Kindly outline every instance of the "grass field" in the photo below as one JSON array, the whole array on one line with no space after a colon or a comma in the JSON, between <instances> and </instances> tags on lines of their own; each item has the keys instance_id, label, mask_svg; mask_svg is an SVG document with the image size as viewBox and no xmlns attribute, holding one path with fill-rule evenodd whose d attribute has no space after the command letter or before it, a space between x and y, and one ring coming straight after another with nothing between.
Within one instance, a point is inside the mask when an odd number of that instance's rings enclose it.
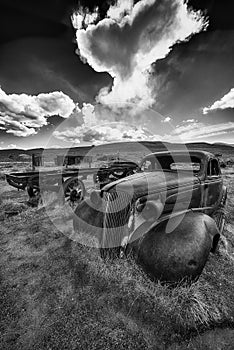
<instances>
[{"instance_id":1,"label":"grass field","mask_svg":"<svg viewBox=\"0 0 234 350\"><path fill-rule=\"evenodd\" d=\"M81 245L64 236L53 224L44 208L31 208L26 205L27 198L25 192L15 190L6 184L4 176L0 177L0 279L1 284L0 297L1 320L0 325L0 348L5 350L60 349L98 349L102 350L109 349L208 349L233 349L234 338L234 169L224 170L224 179L228 186L227 224L217 254L211 256L199 280L191 286L180 285L173 289L161 284L150 282L139 267L131 260L121 259L114 262L103 262L96 250ZM63 208L51 209L50 216L56 218L62 218L68 230L73 230L69 217L65 217ZM8 211L16 211L18 215L8 216Z\"/></svg>"}]
</instances>

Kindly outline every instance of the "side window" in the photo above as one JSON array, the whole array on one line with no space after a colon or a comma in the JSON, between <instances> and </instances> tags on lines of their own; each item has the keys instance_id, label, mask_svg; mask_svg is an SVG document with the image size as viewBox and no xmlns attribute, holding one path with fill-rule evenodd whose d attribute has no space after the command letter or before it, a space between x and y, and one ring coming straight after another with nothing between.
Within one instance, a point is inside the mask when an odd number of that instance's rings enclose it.
<instances>
[{"instance_id":1,"label":"side window","mask_svg":"<svg viewBox=\"0 0 234 350\"><path fill-rule=\"evenodd\" d=\"M218 162L216 159L213 159L209 161L207 171L207 176L219 176L220 174L220 170Z\"/></svg>"},{"instance_id":2,"label":"side window","mask_svg":"<svg viewBox=\"0 0 234 350\"><path fill-rule=\"evenodd\" d=\"M213 159L211 163L212 163L212 175L217 176L221 175L220 174L220 171L219 164L217 160L218 159Z\"/></svg>"}]
</instances>

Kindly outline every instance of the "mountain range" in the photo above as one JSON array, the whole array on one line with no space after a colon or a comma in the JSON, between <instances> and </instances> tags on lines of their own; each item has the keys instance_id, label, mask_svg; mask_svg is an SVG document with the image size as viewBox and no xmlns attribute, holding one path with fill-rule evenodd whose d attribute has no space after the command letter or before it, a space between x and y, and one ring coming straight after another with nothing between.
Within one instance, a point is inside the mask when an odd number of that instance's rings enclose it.
<instances>
[{"instance_id":1,"label":"mountain range","mask_svg":"<svg viewBox=\"0 0 234 350\"><path fill-rule=\"evenodd\" d=\"M138 153L145 154L158 151L177 149L184 149L184 147L193 150L195 149L208 151L215 154L219 154L224 159L232 157L234 158L234 145L222 143L217 143L211 144L206 142L181 144L173 144L168 142L152 141L142 141L138 142L120 142L105 144L94 146L83 146L71 148L54 148L46 149L40 148L24 150L22 149L10 149L0 150L0 161L18 161L24 157L30 156L33 154L40 155L43 153L46 159L53 160L58 155L64 154L83 155L87 154L100 156L107 154L131 154L135 153L137 155Z\"/></svg>"}]
</instances>

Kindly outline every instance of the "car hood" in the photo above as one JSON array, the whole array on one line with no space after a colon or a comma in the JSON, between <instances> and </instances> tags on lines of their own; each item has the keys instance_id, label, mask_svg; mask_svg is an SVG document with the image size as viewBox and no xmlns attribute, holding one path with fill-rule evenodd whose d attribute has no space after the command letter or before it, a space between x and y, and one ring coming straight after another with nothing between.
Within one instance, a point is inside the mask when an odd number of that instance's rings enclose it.
<instances>
[{"instance_id":1,"label":"car hood","mask_svg":"<svg viewBox=\"0 0 234 350\"><path fill-rule=\"evenodd\" d=\"M144 195L148 195L168 190L174 188L180 188L186 186L192 186L195 184L200 182L199 178L191 173L184 172L162 171L155 171L153 172L143 172L135 174L113 182L105 186L102 190L103 192L107 192L115 190L120 191L126 192L138 197Z\"/></svg>"}]
</instances>

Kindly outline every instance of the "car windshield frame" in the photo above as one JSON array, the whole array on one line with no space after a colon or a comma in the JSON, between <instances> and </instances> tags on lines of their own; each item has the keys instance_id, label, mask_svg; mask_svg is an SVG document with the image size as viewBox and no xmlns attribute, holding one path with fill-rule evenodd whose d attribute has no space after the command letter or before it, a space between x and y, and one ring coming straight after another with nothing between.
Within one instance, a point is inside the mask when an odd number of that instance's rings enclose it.
<instances>
[{"instance_id":1,"label":"car windshield frame","mask_svg":"<svg viewBox=\"0 0 234 350\"><path fill-rule=\"evenodd\" d=\"M143 159L140 166L141 170L142 171L146 172L163 171L175 173L176 172L181 172L190 173L194 175L195 176L200 176L203 170L203 158L196 155L178 154L157 154L153 154L148 156ZM199 170L194 171L194 170L191 166L191 169L172 169L170 168L171 164L177 164L175 163L180 163L195 164L199 164L200 166ZM153 168L147 171L147 169L142 169L143 164L147 161L147 160L151 162L152 167ZM156 162L158 163L158 167L155 167ZM188 162L188 158L189 156L189 160Z\"/></svg>"}]
</instances>

